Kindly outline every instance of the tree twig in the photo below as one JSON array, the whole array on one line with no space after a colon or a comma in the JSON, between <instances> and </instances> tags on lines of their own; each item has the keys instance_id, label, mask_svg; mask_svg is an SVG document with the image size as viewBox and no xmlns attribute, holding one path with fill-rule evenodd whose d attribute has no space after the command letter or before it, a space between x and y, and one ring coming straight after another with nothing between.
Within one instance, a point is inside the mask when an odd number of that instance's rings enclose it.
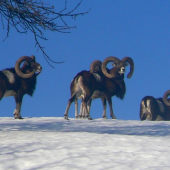
<instances>
[{"instance_id":1,"label":"tree twig","mask_svg":"<svg viewBox=\"0 0 170 170\"><path fill-rule=\"evenodd\" d=\"M54 10L54 6L50 6L43 3L43 1L39 0L0 0L0 12L3 30L5 27L3 20L5 19L7 22L7 29L6 27L7 32L6 36L4 40L8 37L9 37L10 30L10 26L14 27L17 31L19 33L25 33L25 34L29 31L33 33L35 41L35 45L41 50L45 59L51 67L53 67L51 63L55 63L59 64L64 62L57 62L51 59L48 55L44 50L44 49L39 42L39 39L48 40L44 35L44 31L56 31L62 33L68 33L71 31L67 31L73 28L77 28L74 26L69 26L65 20L66 17L70 17L75 19L77 16L87 14L89 11L84 12L80 13L76 13L76 11L81 4L83 0L79 0L81 1L71 10L67 12L65 12L67 9L67 0L65 0L65 8L57 12ZM62 24L58 25L58 23L59 22Z\"/></svg>"}]
</instances>

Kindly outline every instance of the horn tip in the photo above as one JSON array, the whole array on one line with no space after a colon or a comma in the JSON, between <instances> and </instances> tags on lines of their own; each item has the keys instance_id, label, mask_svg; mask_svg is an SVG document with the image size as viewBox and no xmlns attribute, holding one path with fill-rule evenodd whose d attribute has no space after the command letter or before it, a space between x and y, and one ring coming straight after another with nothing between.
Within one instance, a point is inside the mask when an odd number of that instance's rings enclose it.
<instances>
[{"instance_id":1,"label":"horn tip","mask_svg":"<svg viewBox=\"0 0 170 170\"><path fill-rule=\"evenodd\" d=\"M31 55L31 57L34 61L36 59L34 55Z\"/></svg>"}]
</instances>

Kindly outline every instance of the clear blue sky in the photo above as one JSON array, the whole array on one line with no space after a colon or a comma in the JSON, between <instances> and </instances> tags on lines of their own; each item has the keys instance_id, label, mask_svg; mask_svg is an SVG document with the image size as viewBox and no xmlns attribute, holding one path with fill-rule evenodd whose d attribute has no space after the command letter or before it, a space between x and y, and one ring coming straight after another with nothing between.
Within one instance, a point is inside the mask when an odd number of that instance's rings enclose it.
<instances>
[{"instance_id":1,"label":"clear blue sky","mask_svg":"<svg viewBox=\"0 0 170 170\"><path fill-rule=\"evenodd\" d=\"M115 97L112 98L114 112L117 119L132 120L139 120L139 116L140 102L143 97L147 95L151 95L155 97L162 97L164 92L170 89L170 73L169 69L170 59L170 0L132 0L128 1L124 0L109 0L105 1L99 0L84 0L77 12L83 12L87 11L91 8L89 13L74 20L67 18L66 20L70 26L77 26L77 29L72 29L70 34L63 34L56 32L46 32L45 36L50 40L46 41L40 41L45 48L46 53L54 60L59 61L65 61L64 64L56 65L54 69L49 66L43 57L41 51L37 51L33 35L29 33L26 35L17 33L15 29L11 27L9 36L4 43L3 40L6 35L6 30L0 26L0 50L1 54L0 61L0 68L4 69L9 67L13 67L17 59L24 55L35 55L38 62L42 65L43 69L37 80L37 87L33 97L25 95L21 111L22 117L63 117L70 95L70 85L71 81L76 74L83 70L89 70L91 62L97 59L102 61L109 56L115 56L121 59L126 56L130 56L134 60L135 66L134 74L131 79L125 79L127 90L124 100L121 100ZM6 97L1 100L0 105L0 116L5 117L11 117L15 108L14 97ZM92 118L101 118L103 109L101 99L97 99L92 102L91 114ZM47 1L52 5L61 10L63 6L62 0L58 1ZM69 117L74 117L75 104L72 104L69 113ZM75 0L73 1L69 0L68 5L70 9L76 5L79 1ZM109 107L107 107L107 116L110 117ZM126 76L130 68L127 67Z\"/></svg>"}]
</instances>

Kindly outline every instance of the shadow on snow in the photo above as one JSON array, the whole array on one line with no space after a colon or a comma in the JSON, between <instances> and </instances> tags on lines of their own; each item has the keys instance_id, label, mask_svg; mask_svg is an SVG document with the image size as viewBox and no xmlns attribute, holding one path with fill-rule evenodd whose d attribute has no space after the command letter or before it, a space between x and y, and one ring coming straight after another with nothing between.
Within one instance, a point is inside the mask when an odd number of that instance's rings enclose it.
<instances>
[{"instance_id":1,"label":"shadow on snow","mask_svg":"<svg viewBox=\"0 0 170 170\"><path fill-rule=\"evenodd\" d=\"M170 136L170 122L165 122L138 121L131 120L127 121L123 120L100 119L90 120L92 121L86 120L82 120L70 119L69 121L62 118L46 118L42 117L44 118L26 118L22 120L15 120L12 118L0 118L0 131L31 131L52 132L86 132L102 134L108 134L129 135L151 136Z\"/></svg>"}]
</instances>

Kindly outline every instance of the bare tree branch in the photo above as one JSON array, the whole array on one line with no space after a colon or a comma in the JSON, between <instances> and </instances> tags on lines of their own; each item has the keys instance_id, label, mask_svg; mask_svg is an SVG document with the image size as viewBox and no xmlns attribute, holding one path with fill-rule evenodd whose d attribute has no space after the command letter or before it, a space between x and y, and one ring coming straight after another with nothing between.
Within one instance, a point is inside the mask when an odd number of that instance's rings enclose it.
<instances>
[{"instance_id":1,"label":"bare tree branch","mask_svg":"<svg viewBox=\"0 0 170 170\"><path fill-rule=\"evenodd\" d=\"M48 63L49 65L53 67L50 63L50 62L55 63L63 63L61 62L56 62L50 58L44 50L44 49L39 42L39 39L48 40L44 35L44 31L56 31L62 33L70 33L70 29L75 28L77 27L73 26L70 26L66 23L65 18L68 17L75 19L77 16L87 14L89 11L81 13L75 13L75 12L81 4L83 0L82 0L71 10L67 12L67 0L65 0L65 7L59 12L54 11L54 6L50 6L46 4L44 4L44 2L40 0L0 0L0 12L3 30L5 27L3 20L5 19L7 22L7 32L5 40L9 35L10 30L10 26L14 27L17 31L19 33L24 33L26 34L29 30L33 33L35 41L35 45L41 50L45 59Z\"/></svg>"}]
</instances>

